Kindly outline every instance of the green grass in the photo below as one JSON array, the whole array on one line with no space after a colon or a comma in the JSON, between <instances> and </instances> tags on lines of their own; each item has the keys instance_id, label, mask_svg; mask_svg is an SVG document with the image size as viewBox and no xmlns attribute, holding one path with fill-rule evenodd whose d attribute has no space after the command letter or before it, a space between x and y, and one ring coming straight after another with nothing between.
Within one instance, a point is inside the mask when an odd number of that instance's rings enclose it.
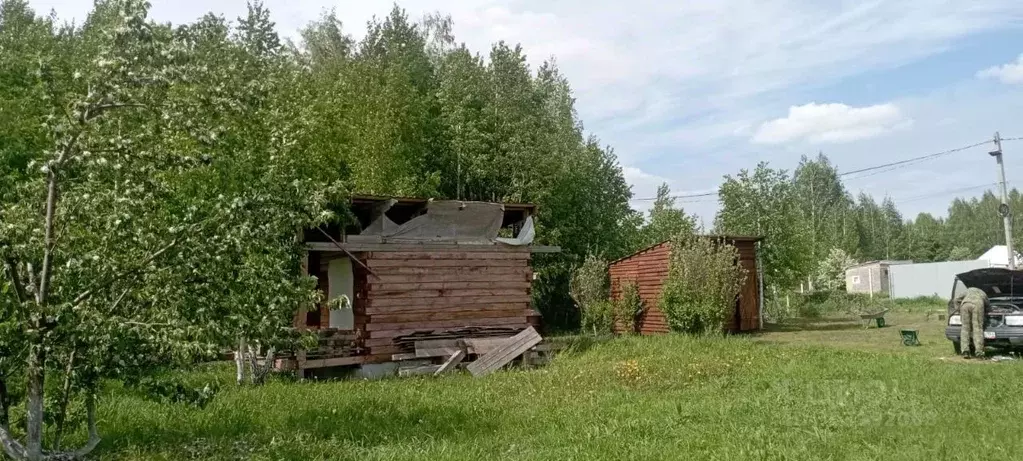
<instances>
[{"instance_id":1,"label":"green grass","mask_svg":"<svg viewBox=\"0 0 1023 461\"><path fill-rule=\"evenodd\" d=\"M345 459L396 460L492 459L529 460L572 459L779 459L830 460L1011 459L1018 453L1016 424L1023 410L1014 390L1023 379L1023 364L970 362L951 358L951 347L941 335L942 322L919 314L892 315L889 328L864 330L858 322L831 320L788 323L756 336L700 340L676 336L623 338L593 344L561 356L543 369L508 371L478 379L465 375L414 379L312 383L272 383L260 388L227 388L205 409L149 402L115 388L102 403L101 429L105 438L97 455L104 459ZM899 327L918 327L923 347L903 347L899 341ZM192 379L217 378L228 384L231 372L223 368L204 371Z\"/></svg>"}]
</instances>

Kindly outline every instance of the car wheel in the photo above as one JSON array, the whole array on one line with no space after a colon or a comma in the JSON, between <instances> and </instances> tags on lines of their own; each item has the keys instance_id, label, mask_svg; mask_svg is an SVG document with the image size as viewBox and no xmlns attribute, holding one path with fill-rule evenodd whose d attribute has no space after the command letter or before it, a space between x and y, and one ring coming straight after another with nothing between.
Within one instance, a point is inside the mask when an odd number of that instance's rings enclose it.
<instances>
[{"instance_id":1,"label":"car wheel","mask_svg":"<svg viewBox=\"0 0 1023 461\"><path fill-rule=\"evenodd\" d=\"M959 342L952 342L955 354L957 355L961 355L962 354L961 343Z\"/></svg>"}]
</instances>

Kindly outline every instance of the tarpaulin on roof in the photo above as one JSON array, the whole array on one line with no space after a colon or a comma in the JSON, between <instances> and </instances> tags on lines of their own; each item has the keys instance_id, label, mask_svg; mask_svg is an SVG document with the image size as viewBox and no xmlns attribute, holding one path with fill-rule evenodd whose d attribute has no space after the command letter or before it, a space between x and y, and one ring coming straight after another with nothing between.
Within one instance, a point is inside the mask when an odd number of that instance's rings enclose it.
<instances>
[{"instance_id":1,"label":"tarpaulin on roof","mask_svg":"<svg viewBox=\"0 0 1023 461\"><path fill-rule=\"evenodd\" d=\"M414 241L421 242L492 243L497 237L503 223L504 211L503 205L495 203L451 201L429 201L426 212L393 229L383 229L381 235L386 242Z\"/></svg>"}]
</instances>

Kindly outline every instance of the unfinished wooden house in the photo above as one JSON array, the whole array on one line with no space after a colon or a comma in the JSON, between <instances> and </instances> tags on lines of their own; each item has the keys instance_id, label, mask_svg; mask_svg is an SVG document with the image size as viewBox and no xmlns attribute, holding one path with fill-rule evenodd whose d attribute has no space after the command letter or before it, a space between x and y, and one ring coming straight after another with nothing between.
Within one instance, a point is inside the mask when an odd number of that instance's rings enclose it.
<instances>
[{"instance_id":1,"label":"unfinished wooden house","mask_svg":"<svg viewBox=\"0 0 1023 461\"><path fill-rule=\"evenodd\" d=\"M613 299L621 299L623 284L630 281L636 283L644 310L636 322L636 331L642 334L669 333L668 320L658 306L664 281L668 274L671 249L671 241L666 241L641 250L633 254L610 263L609 272ZM746 283L742 287L726 329L731 333L754 331L762 328L762 315L763 297L762 273L758 256L758 242L762 239L755 237L725 236L707 236L707 238L718 239L736 247L739 253L739 259L736 263L745 268L747 273ZM615 327L620 330L621 325Z\"/></svg>"},{"instance_id":2,"label":"unfinished wooden house","mask_svg":"<svg viewBox=\"0 0 1023 461\"><path fill-rule=\"evenodd\" d=\"M306 273L315 276L327 301L345 295L352 301L350 307L322 304L313 310L297 312L295 319L296 328L318 330L321 346L315 350L299 351L281 365L299 371L300 376L308 369L389 362L395 354L413 352L415 341L511 336L540 321L538 313L531 308L531 255L537 252L557 252L559 248L533 245L535 205L494 203L362 196L352 198L350 208L357 222L343 228L339 226L305 231L307 249Z\"/></svg>"}]
</instances>

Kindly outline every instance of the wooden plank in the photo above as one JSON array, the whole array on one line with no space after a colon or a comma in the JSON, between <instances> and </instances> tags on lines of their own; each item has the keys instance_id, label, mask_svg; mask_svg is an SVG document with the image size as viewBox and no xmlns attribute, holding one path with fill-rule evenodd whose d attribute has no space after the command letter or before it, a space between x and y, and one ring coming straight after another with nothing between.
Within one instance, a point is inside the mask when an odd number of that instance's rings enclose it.
<instances>
[{"instance_id":1,"label":"wooden plank","mask_svg":"<svg viewBox=\"0 0 1023 461\"><path fill-rule=\"evenodd\" d=\"M532 315L536 312L522 304L512 304L510 309L495 307L505 305L496 305L492 307L484 306L476 306L467 310L451 310L446 307L436 310L407 313L371 314L368 324L379 323L391 323L424 322L445 320L483 318L525 316Z\"/></svg>"},{"instance_id":2,"label":"wooden plank","mask_svg":"<svg viewBox=\"0 0 1023 461\"><path fill-rule=\"evenodd\" d=\"M425 306L419 305L380 307L367 308L366 311L369 317L369 321L380 318L379 316L388 316L406 314L418 314L472 312L483 310L503 311L524 310L530 309L530 304L525 302L517 303L496 303L492 304L486 303L444 305L439 307L430 305Z\"/></svg>"},{"instance_id":3,"label":"wooden plank","mask_svg":"<svg viewBox=\"0 0 1023 461\"><path fill-rule=\"evenodd\" d=\"M466 260L479 260L502 259L527 260L531 257L529 251L496 251L488 252L476 251L472 252L454 251L435 251L423 250L416 252L379 252L371 254L370 259L407 260L443 260L447 259Z\"/></svg>"},{"instance_id":4,"label":"wooden plank","mask_svg":"<svg viewBox=\"0 0 1023 461\"><path fill-rule=\"evenodd\" d=\"M472 374L477 377L484 376L506 365L519 356L542 341L542 337L532 327L528 327L527 329L507 340L504 344L493 351L482 356L467 367Z\"/></svg>"},{"instance_id":5,"label":"wooden plank","mask_svg":"<svg viewBox=\"0 0 1023 461\"><path fill-rule=\"evenodd\" d=\"M390 275L468 275L472 274L479 275L495 275L499 274L506 275L513 275L531 273L531 268L528 266L465 266L461 267L457 266L439 267L414 267L394 266L390 267L381 267L373 270L380 279L372 279L384 281L388 279L382 277Z\"/></svg>"},{"instance_id":6,"label":"wooden plank","mask_svg":"<svg viewBox=\"0 0 1023 461\"><path fill-rule=\"evenodd\" d=\"M367 300L367 313L371 313L371 309L379 307L412 306L437 306L479 304L520 303L524 303L531 302L531 296L524 293L519 295L489 296L442 297L413 299L401 298L386 298L380 299L372 298Z\"/></svg>"},{"instance_id":7,"label":"wooden plank","mask_svg":"<svg viewBox=\"0 0 1023 461\"><path fill-rule=\"evenodd\" d=\"M471 319L473 320L458 319L424 322L388 323L371 323L366 326L366 331L370 332L390 330L406 330L410 329L427 330L464 327L470 325L475 326L502 325L520 323L526 323L525 314L512 317L499 317Z\"/></svg>"},{"instance_id":8,"label":"wooden plank","mask_svg":"<svg viewBox=\"0 0 1023 461\"><path fill-rule=\"evenodd\" d=\"M458 339L443 339L439 340L433 339L435 340L427 340L415 341L414 346L417 350L420 349L445 348L454 348L458 347Z\"/></svg>"},{"instance_id":9,"label":"wooden plank","mask_svg":"<svg viewBox=\"0 0 1023 461\"><path fill-rule=\"evenodd\" d=\"M402 361L411 360L419 358L416 353L399 353L397 354L393 354L391 357L393 361Z\"/></svg>"},{"instance_id":10,"label":"wooden plank","mask_svg":"<svg viewBox=\"0 0 1023 461\"><path fill-rule=\"evenodd\" d=\"M525 268L503 273L487 273L448 271L429 271L419 274L395 274L385 273L373 278L368 288L374 288L379 285L388 284L433 283L470 283L475 282L498 283L532 282L532 270Z\"/></svg>"},{"instance_id":11,"label":"wooden plank","mask_svg":"<svg viewBox=\"0 0 1023 461\"><path fill-rule=\"evenodd\" d=\"M513 337L505 337L503 338L470 338L465 340L466 344L469 346L470 352L479 355L483 355L488 354L497 348Z\"/></svg>"},{"instance_id":12,"label":"wooden plank","mask_svg":"<svg viewBox=\"0 0 1023 461\"><path fill-rule=\"evenodd\" d=\"M408 282L369 283L369 292L375 295L380 292L397 291L432 290L486 289L508 289L525 290L531 288L531 281L525 280L511 280L501 277L492 277L486 280L472 281L460 280L452 281Z\"/></svg>"},{"instance_id":13,"label":"wooden plank","mask_svg":"<svg viewBox=\"0 0 1023 461\"><path fill-rule=\"evenodd\" d=\"M415 353L416 357L420 358L443 357L449 356L462 349L458 347L444 347L442 348L427 348L421 349L417 348Z\"/></svg>"},{"instance_id":14,"label":"wooden plank","mask_svg":"<svg viewBox=\"0 0 1023 461\"><path fill-rule=\"evenodd\" d=\"M486 296L514 296L529 292L529 288L521 289L499 289L475 288L474 289L428 290L383 290L371 291L369 295L372 299L377 300L387 298L420 298L461 297Z\"/></svg>"},{"instance_id":15,"label":"wooden plank","mask_svg":"<svg viewBox=\"0 0 1023 461\"><path fill-rule=\"evenodd\" d=\"M423 268L446 267L522 267L528 264L523 260L451 260L447 259L443 260L399 260L371 259L367 261L367 265L372 269L391 267L419 267Z\"/></svg>"},{"instance_id":16,"label":"wooden plank","mask_svg":"<svg viewBox=\"0 0 1023 461\"><path fill-rule=\"evenodd\" d=\"M467 354L465 350L460 349L450 356L441 366L434 374L436 376L451 370L465 358Z\"/></svg>"},{"instance_id":17,"label":"wooden plank","mask_svg":"<svg viewBox=\"0 0 1023 461\"><path fill-rule=\"evenodd\" d=\"M365 361L363 356L354 356L352 357L343 357L312 360L305 360L299 363L300 368L304 369L329 367L361 364Z\"/></svg>"},{"instance_id":18,"label":"wooden plank","mask_svg":"<svg viewBox=\"0 0 1023 461\"><path fill-rule=\"evenodd\" d=\"M394 338L400 336L404 336L425 330L422 328L396 330L371 331L367 333L369 339L377 339ZM528 320L524 317L511 319L506 320L502 319L499 321L489 321L484 325L475 325L475 322L465 322L465 324L459 326L487 326L496 327L500 326L517 327L524 327L528 325Z\"/></svg>"}]
</instances>

